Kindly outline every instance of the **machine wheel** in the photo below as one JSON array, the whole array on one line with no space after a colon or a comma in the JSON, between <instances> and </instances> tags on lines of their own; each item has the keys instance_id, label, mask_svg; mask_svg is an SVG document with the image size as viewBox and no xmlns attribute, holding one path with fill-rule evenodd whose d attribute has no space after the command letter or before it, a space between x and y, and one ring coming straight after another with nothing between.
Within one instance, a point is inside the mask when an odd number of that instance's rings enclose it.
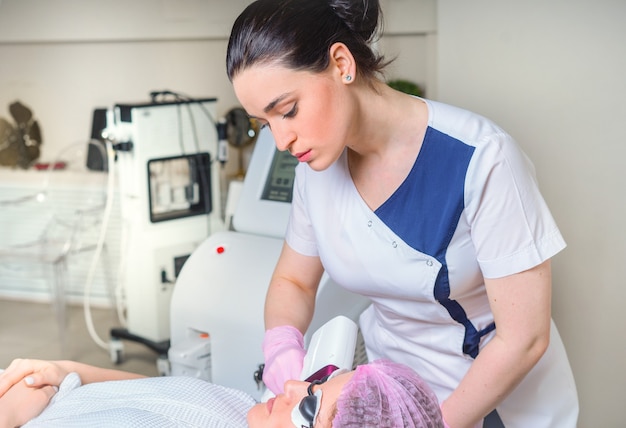
<instances>
[{"instance_id":1,"label":"machine wheel","mask_svg":"<svg viewBox=\"0 0 626 428\"><path fill-rule=\"evenodd\" d=\"M158 375L161 376L170 376L171 374L171 369L170 362L167 356L161 355L157 358L156 362Z\"/></svg>"},{"instance_id":2,"label":"machine wheel","mask_svg":"<svg viewBox=\"0 0 626 428\"><path fill-rule=\"evenodd\" d=\"M124 352L124 348L123 344L121 340L113 339L109 344L109 348L110 356L112 363L118 365L122 363L123 359Z\"/></svg>"}]
</instances>

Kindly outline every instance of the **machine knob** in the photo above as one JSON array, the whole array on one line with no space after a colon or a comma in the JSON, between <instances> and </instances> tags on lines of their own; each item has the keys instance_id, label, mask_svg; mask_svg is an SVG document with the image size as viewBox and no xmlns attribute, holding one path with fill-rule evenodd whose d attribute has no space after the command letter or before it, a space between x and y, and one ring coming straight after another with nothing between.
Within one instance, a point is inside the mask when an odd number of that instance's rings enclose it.
<instances>
[{"instance_id":1,"label":"machine knob","mask_svg":"<svg viewBox=\"0 0 626 428\"><path fill-rule=\"evenodd\" d=\"M261 385L263 384L263 380L262 380L264 368L264 364L260 364L257 369L254 373L254 379L257 385L258 390L261 390Z\"/></svg>"}]
</instances>

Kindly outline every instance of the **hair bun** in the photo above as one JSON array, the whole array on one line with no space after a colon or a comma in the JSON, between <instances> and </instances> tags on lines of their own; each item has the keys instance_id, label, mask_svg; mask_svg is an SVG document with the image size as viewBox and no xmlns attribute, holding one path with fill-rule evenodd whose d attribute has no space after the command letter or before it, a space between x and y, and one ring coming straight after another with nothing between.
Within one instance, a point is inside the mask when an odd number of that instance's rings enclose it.
<instances>
[{"instance_id":1,"label":"hair bun","mask_svg":"<svg viewBox=\"0 0 626 428\"><path fill-rule=\"evenodd\" d=\"M376 32L379 25L379 20L381 13L380 5L378 0L329 0L329 5L335 13L345 24L350 30L360 35L365 41L369 41L377 34Z\"/></svg>"}]
</instances>

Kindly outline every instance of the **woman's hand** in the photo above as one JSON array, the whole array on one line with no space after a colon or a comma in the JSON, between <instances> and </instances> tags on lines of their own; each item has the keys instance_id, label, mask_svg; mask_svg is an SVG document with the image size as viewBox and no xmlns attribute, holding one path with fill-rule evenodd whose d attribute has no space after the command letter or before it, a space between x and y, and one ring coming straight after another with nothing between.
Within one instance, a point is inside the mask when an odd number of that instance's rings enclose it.
<instances>
[{"instance_id":1,"label":"woman's hand","mask_svg":"<svg viewBox=\"0 0 626 428\"><path fill-rule=\"evenodd\" d=\"M280 326L266 331L262 346L265 359L265 366L263 372L263 380L267 387L276 395L284 392L284 385L287 380L299 379L302 371L305 355L303 334L293 326Z\"/></svg>"},{"instance_id":2,"label":"woman's hand","mask_svg":"<svg viewBox=\"0 0 626 428\"><path fill-rule=\"evenodd\" d=\"M30 387L23 382L19 382L6 391L0 399L0 428L12 428L24 425L24 424L40 414L46 407L58 389L52 386Z\"/></svg>"},{"instance_id":3,"label":"woman's hand","mask_svg":"<svg viewBox=\"0 0 626 428\"><path fill-rule=\"evenodd\" d=\"M44 386L53 386L58 387L69 372L68 370L64 369L60 362L25 359L16 359L8 366L4 372L0 373L0 399L17 384L23 384L29 388L34 389Z\"/></svg>"}]
</instances>

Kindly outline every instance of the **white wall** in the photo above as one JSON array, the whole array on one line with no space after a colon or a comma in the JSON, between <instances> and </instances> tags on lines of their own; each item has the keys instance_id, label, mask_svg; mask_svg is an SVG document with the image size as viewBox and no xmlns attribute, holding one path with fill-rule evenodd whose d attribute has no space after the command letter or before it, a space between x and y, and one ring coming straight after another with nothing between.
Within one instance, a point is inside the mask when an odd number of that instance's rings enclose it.
<instances>
[{"instance_id":1,"label":"white wall","mask_svg":"<svg viewBox=\"0 0 626 428\"><path fill-rule=\"evenodd\" d=\"M223 37L228 34L233 20L238 13L250 0L231 0L227 2L220 0L135 0L131 2L123 0L109 0L105 1L91 0L4 0L0 16L0 40L12 42L39 41L51 42L74 41L82 42L89 41L145 39L143 40Z\"/></svg>"},{"instance_id":2,"label":"white wall","mask_svg":"<svg viewBox=\"0 0 626 428\"><path fill-rule=\"evenodd\" d=\"M42 159L47 159L65 144L88 138L91 130L91 116L93 108L110 106L116 103L148 101L148 95L151 90L169 89L197 97L218 97L218 115L238 104L225 74L226 38L236 14L248 1L242 0L223 2L219 0L134 0L130 2L122 0L93 1L71 0L3 0L0 4L0 117L9 118L7 106L16 99L31 107L42 128L44 141Z\"/></svg>"},{"instance_id":3,"label":"white wall","mask_svg":"<svg viewBox=\"0 0 626 428\"><path fill-rule=\"evenodd\" d=\"M492 118L510 132L526 150L536 165L541 187L568 243L568 248L554 259L554 317L564 339L575 374L581 403L580 428L624 426L623 399L626 382L626 321L623 315L626 298L626 181L623 165L626 160L626 3L620 0L534 0L518 1L486 0L439 0L438 5L438 96L440 100L465 107Z\"/></svg>"},{"instance_id":4,"label":"white wall","mask_svg":"<svg viewBox=\"0 0 626 428\"><path fill-rule=\"evenodd\" d=\"M388 80L395 79L403 79L415 82L425 90L425 96L433 98L436 94L436 43L437 39L436 0L381 0L384 23L384 35L381 40L378 47L388 60L394 60L386 69L386 76Z\"/></svg>"}]
</instances>

